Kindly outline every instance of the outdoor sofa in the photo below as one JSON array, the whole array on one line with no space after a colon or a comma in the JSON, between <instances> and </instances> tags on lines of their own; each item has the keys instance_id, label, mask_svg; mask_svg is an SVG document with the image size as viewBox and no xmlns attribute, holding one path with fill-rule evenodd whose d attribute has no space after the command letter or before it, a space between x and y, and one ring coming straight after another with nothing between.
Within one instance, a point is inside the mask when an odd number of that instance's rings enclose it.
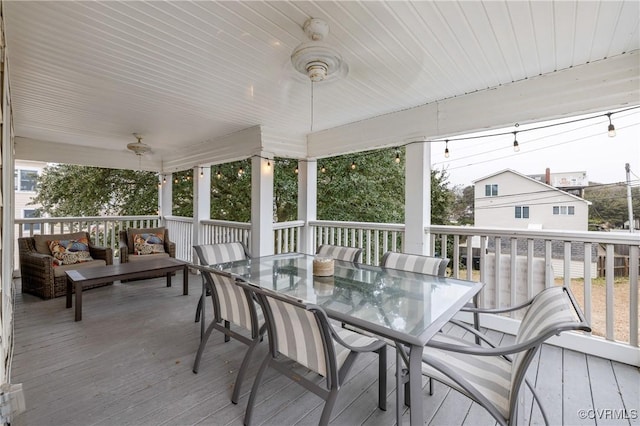
<instances>
[{"instance_id":1,"label":"outdoor sofa","mask_svg":"<svg viewBox=\"0 0 640 426\"><path fill-rule=\"evenodd\" d=\"M113 264L113 253L111 248L104 248L93 245L87 232L77 232L64 234L44 234L18 238L19 259L22 287L22 292L31 294L44 299L50 299L66 295L66 285L67 279L64 271ZM86 287L87 289L112 284L105 283Z\"/></svg>"}]
</instances>

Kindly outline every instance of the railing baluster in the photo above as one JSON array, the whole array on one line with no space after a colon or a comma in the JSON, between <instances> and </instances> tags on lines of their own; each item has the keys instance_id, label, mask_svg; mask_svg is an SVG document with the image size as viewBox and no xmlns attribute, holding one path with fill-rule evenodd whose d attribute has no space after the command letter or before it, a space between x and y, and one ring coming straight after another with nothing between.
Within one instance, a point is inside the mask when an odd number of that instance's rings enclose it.
<instances>
[{"instance_id":1,"label":"railing baluster","mask_svg":"<svg viewBox=\"0 0 640 426\"><path fill-rule=\"evenodd\" d=\"M592 245L589 241L584 244L584 290L584 312L586 320L590 325L592 322L592 285L591 262L591 253Z\"/></svg>"},{"instance_id":2,"label":"railing baluster","mask_svg":"<svg viewBox=\"0 0 640 426\"><path fill-rule=\"evenodd\" d=\"M638 337L639 318L638 299L638 285L640 262L640 247L637 245L633 246L630 246L629 255L629 289L630 293L629 298L630 305L629 309L630 319L629 333L630 339L630 345L637 347L639 346Z\"/></svg>"},{"instance_id":3,"label":"railing baluster","mask_svg":"<svg viewBox=\"0 0 640 426\"><path fill-rule=\"evenodd\" d=\"M605 301L606 299L606 339L610 340L614 340L614 266L614 248L613 244L606 244L606 266L605 270L606 290Z\"/></svg>"}]
</instances>

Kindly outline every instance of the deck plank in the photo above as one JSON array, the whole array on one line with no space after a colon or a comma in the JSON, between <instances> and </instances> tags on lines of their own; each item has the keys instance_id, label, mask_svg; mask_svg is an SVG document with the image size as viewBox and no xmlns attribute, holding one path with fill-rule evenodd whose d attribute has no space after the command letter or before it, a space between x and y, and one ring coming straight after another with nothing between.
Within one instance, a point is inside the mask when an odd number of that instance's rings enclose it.
<instances>
[{"instance_id":1,"label":"deck plank","mask_svg":"<svg viewBox=\"0 0 640 426\"><path fill-rule=\"evenodd\" d=\"M594 419L580 417L580 410L588 410L593 409L593 402L592 387L589 381L589 376L586 355L571 351L563 351L563 371L564 385L562 398L563 404L563 416L562 420L563 424L572 425L586 425L597 424ZM599 386L597 383L593 385Z\"/></svg>"},{"instance_id":2,"label":"deck plank","mask_svg":"<svg viewBox=\"0 0 640 426\"><path fill-rule=\"evenodd\" d=\"M162 278L101 287L84 292L84 321L74 322L73 309L65 309L64 298L45 301L17 292L15 310L15 343L11 382L23 384L28 409L11 424L20 426L43 425L201 425L242 425L250 389L261 359L266 353L267 341L258 346L244 383L238 406L230 402L236 373L246 349L246 345L233 341L224 344L222 334L214 332L204 353L199 374L190 371L199 342L200 325L193 320L201 286L199 276L190 276L191 295L183 296L179 285L167 289ZM529 371L553 424L595 424L594 420L580 421L576 417L576 408L638 409L640 374L637 368L545 345ZM357 360L333 413L332 424L395 425L395 355L389 348L387 378L387 412L377 409L377 355L365 354ZM316 424L323 404L321 399L273 371L267 371L257 399L255 416L257 425ZM486 410L440 383L434 383L434 395L428 395L427 380L423 378L424 409L425 422L431 424L496 425ZM514 338L488 329L487 334L498 343L509 344ZM541 418L526 396L524 411L531 410L531 424L539 424ZM445 329L467 340L472 337L455 327ZM639 425L637 418L610 423ZM404 425L409 423L408 407L402 407Z\"/></svg>"},{"instance_id":3,"label":"deck plank","mask_svg":"<svg viewBox=\"0 0 640 426\"><path fill-rule=\"evenodd\" d=\"M628 365L615 362L611 362L612 366L621 397L622 397L626 412L631 425L640 425L640 379L639 368Z\"/></svg>"}]
</instances>

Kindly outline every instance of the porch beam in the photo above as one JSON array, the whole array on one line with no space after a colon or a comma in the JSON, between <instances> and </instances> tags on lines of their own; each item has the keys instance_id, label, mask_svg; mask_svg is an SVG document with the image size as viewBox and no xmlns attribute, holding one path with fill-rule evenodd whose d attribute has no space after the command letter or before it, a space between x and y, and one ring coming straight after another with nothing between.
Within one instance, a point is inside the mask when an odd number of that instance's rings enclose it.
<instances>
[{"instance_id":1,"label":"porch beam","mask_svg":"<svg viewBox=\"0 0 640 426\"><path fill-rule=\"evenodd\" d=\"M534 77L454 97L317 132L308 135L308 158L319 158L386 147L403 145L416 138L433 139L495 129L512 126L516 123L522 124L569 117L629 106L637 104L640 93L639 51L637 51Z\"/></svg>"}]
</instances>

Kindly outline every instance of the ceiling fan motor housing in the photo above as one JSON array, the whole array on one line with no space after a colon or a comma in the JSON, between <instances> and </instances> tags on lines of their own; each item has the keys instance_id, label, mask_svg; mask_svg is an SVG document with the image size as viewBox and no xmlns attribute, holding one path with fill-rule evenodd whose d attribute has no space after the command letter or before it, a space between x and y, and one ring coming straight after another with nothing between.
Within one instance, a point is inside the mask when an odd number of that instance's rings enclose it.
<instances>
[{"instance_id":1,"label":"ceiling fan motor housing","mask_svg":"<svg viewBox=\"0 0 640 426\"><path fill-rule=\"evenodd\" d=\"M322 41L327 35L329 31L329 25L324 21L317 18L313 18L306 21L303 28L310 41L302 43L295 48L291 55L291 61L295 69L299 72L305 75L313 82L318 82L327 80L331 80L343 77L348 73L348 67L337 50Z\"/></svg>"}]
</instances>

